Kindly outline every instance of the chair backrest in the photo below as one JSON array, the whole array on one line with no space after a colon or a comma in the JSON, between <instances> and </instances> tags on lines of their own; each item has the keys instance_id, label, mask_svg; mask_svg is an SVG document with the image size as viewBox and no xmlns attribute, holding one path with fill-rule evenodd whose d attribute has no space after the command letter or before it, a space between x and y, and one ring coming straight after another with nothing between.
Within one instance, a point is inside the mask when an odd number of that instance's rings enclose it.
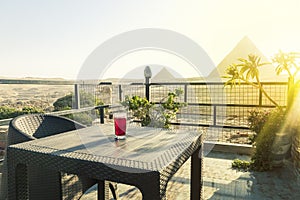
<instances>
[{"instance_id":1,"label":"chair backrest","mask_svg":"<svg viewBox=\"0 0 300 200\"><path fill-rule=\"evenodd\" d=\"M8 134L8 145L15 144L35 139L49 136L77 129L84 128L85 126L81 124L70 119L64 117L44 114L31 114L27 115L23 115L15 118L10 122Z\"/></svg>"},{"instance_id":2,"label":"chair backrest","mask_svg":"<svg viewBox=\"0 0 300 200\"><path fill-rule=\"evenodd\" d=\"M29 114L27 115L22 115L15 118L10 122L8 131L7 142L7 146L9 145L16 144L36 139L53 135L73 130L78 129L86 127L79 123L64 117L45 114ZM5 156L3 167L3 173L1 182L0 187L0 199L7 199L7 173L6 158ZM89 188L93 183L87 179L86 184L78 183L79 184L83 184L79 187L84 187ZM57 183L54 175L58 175L55 173L53 173L53 177L46 181L46 179L42 180L43 181L50 182L50 179L55 179L53 184L60 185L60 182ZM86 181L83 179L80 181Z\"/></svg>"}]
</instances>

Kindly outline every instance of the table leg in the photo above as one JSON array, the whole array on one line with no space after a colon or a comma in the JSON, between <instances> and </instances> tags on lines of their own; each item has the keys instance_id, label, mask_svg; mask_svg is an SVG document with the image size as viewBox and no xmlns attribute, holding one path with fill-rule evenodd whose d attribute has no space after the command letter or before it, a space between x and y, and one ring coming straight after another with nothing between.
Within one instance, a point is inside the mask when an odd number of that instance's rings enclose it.
<instances>
[{"instance_id":1,"label":"table leg","mask_svg":"<svg viewBox=\"0 0 300 200\"><path fill-rule=\"evenodd\" d=\"M7 181L8 200L9 199L15 200L20 199L29 199L28 191L27 178L27 173L26 166L22 164L18 164L17 166L12 165L9 160L8 162Z\"/></svg>"},{"instance_id":2,"label":"table leg","mask_svg":"<svg viewBox=\"0 0 300 200\"><path fill-rule=\"evenodd\" d=\"M201 146L192 154L191 161L191 191L190 198L193 200L197 200L201 199L202 179L201 175L202 173L202 155Z\"/></svg>"},{"instance_id":3,"label":"table leg","mask_svg":"<svg viewBox=\"0 0 300 200\"><path fill-rule=\"evenodd\" d=\"M158 178L158 181L154 181L152 178L152 180L148 180L146 184L137 186L142 194L142 199L145 200L160 200L165 199L165 194L162 198L160 195L160 183Z\"/></svg>"},{"instance_id":4,"label":"table leg","mask_svg":"<svg viewBox=\"0 0 300 200\"><path fill-rule=\"evenodd\" d=\"M105 181L98 181L98 193L97 191L98 195L98 200L105 200Z\"/></svg>"}]
</instances>

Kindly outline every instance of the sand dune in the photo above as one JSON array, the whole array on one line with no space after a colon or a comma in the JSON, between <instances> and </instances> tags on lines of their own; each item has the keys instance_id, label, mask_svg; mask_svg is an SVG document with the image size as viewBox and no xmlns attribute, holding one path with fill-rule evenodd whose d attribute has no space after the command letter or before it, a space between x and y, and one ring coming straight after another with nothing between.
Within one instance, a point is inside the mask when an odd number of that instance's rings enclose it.
<instances>
[{"instance_id":1,"label":"sand dune","mask_svg":"<svg viewBox=\"0 0 300 200\"><path fill-rule=\"evenodd\" d=\"M25 106L34 106L41 107L47 110L51 110L52 104L59 98L71 93L74 89L74 85L47 85L25 84L2 84L0 88L0 106L4 106L4 105L13 107L18 108Z\"/></svg>"}]
</instances>

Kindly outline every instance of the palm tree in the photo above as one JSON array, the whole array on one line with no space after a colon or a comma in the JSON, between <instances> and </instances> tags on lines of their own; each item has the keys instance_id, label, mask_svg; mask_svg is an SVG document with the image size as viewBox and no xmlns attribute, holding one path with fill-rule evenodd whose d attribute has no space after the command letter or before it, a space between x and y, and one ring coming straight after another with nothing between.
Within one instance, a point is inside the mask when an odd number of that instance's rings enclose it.
<instances>
[{"instance_id":1,"label":"palm tree","mask_svg":"<svg viewBox=\"0 0 300 200\"><path fill-rule=\"evenodd\" d=\"M295 78L300 70L300 66L298 65L297 60L298 59L300 58L300 53L291 52L289 53L283 53L282 51L278 51L280 52L276 54L272 60L273 62L276 66L276 71L277 75L281 74L284 70L285 71L287 72L289 76L288 81L288 108L287 106L288 110L292 106L294 98L295 86L298 83L295 83Z\"/></svg>"},{"instance_id":2,"label":"palm tree","mask_svg":"<svg viewBox=\"0 0 300 200\"><path fill-rule=\"evenodd\" d=\"M276 107L280 107L279 106L269 95L265 90L262 85L259 76L260 76L259 71L261 67L270 63L265 62L261 62L261 58L260 57L253 54L248 54L248 59L240 58L237 60L241 63L236 64L234 63L228 66L227 70L226 72L228 76L224 76L224 78L229 78L229 79L225 84L225 86L228 85L234 86L236 83L240 83L240 81L243 81L257 88L264 94L266 98L272 102ZM253 80L255 81L257 82L253 82Z\"/></svg>"}]
</instances>

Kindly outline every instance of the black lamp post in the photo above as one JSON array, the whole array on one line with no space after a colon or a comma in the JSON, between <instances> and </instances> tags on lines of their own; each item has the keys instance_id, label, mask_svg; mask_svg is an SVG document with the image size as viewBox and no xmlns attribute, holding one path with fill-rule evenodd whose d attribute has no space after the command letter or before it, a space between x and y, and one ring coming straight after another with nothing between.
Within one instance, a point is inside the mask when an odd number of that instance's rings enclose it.
<instances>
[{"instance_id":1,"label":"black lamp post","mask_svg":"<svg viewBox=\"0 0 300 200\"><path fill-rule=\"evenodd\" d=\"M147 100L149 101L150 93L149 95L150 91L150 78L152 77L152 73L150 67L148 66L146 66L144 70L145 84L146 88L145 86L145 95Z\"/></svg>"}]
</instances>

